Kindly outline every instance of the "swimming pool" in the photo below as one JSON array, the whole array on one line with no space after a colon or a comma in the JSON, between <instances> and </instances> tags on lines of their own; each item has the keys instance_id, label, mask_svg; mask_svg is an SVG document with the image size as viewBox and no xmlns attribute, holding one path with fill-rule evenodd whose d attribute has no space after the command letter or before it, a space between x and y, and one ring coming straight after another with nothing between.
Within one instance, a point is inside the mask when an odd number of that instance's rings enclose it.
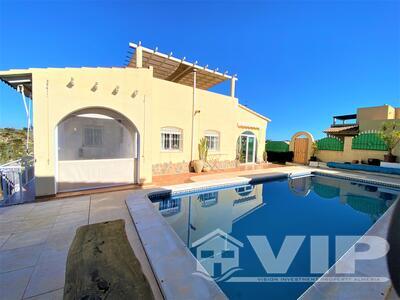
<instances>
[{"instance_id":1,"label":"swimming pool","mask_svg":"<svg viewBox=\"0 0 400 300\"><path fill-rule=\"evenodd\" d=\"M319 277L323 274L310 271L310 244L311 236L327 236L329 243L329 267L335 263L337 255L335 251L335 237L362 235L376 222L399 196L399 191L383 187L323 176L303 176L305 177L274 180L254 185L250 184L216 190L208 190L190 194L178 193L164 199L153 200L156 207L180 238L215 280L225 294L231 299L241 299L262 298L267 296L271 299L296 299L314 282L289 282L281 279ZM284 274L267 272L258 255L251 240L255 236L265 236L274 254L278 254L287 236L306 236L293 260ZM217 232L226 233L223 251L217 253L215 248L222 245L215 242L206 249L202 246ZM274 277L280 282L270 282ZM341 249L343 253L348 249ZM264 282L263 278L270 280Z\"/></svg>"}]
</instances>

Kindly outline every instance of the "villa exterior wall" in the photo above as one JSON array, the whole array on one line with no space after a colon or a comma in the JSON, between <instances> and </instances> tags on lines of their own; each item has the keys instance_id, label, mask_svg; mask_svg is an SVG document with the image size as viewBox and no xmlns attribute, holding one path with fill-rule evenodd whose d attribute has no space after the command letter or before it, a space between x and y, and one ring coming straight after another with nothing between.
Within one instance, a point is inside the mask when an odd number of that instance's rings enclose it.
<instances>
[{"instance_id":1,"label":"villa exterior wall","mask_svg":"<svg viewBox=\"0 0 400 300\"><path fill-rule=\"evenodd\" d=\"M218 151L208 151L208 158L213 161L213 165L218 168L236 167L236 154L237 140L240 134L245 131L250 131L254 133L260 146L257 149L257 160L262 159L263 147L265 140L267 122L240 106L236 98L198 89L196 91L196 102L193 110L193 88L184 85L176 84L154 78L153 83L153 116L161 116L152 122L152 133L152 143L156 146L152 148L153 166L153 174L156 175L188 172L189 164L192 159L192 141L191 137L192 129L192 111L200 111L194 116L193 159L198 159L198 143L207 131L215 131L219 133L220 143ZM183 148L179 151L163 151L160 146L160 129L168 126L177 127L183 131Z\"/></svg>"},{"instance_id":2,"label":"villa exterior wall","mask_svg":"<svg viewBox=\"0 0 400 300\"><path fill-rule=\"evenodd\" d=\"M118 113L133 123L139 134L139 183L151 183L153 175L187 172L192 156L192 128L193 88L179 84L154 78L152 69L140 68L50 68L46 69L11 70L9 74L32 73L33 91L34 133L36 196L56 194L57 188L57 125L71 113L88 108L96 108L107 109ZM213 162L213 166L223 168L236 166L236 148L239 135L245 131L252 131L257 138L257 161L262 161L268 120L241 106L236 98L198 89L196 89L196 104L193 111L200 111L194 117L193 159L198 159L197 145L207 129L219 132L220 144L218 151L209 151L209 159ZM175 127L183 131L183 145L179 151L161 151L161 132L162 127Z\"/></svg>"},{"instance_id":3,"label":"villa exterior wall","mask_svg":"<svg viewBox=\"0 0 400 300\"><path fill-rule=\"evenodd\" d=\"M71 113L88 107L99 107L108 109L118 112L133 122L141 135L150 135L150 118L145 119L144 114L151 115L151 101L145 101L146 97L151 99L151 89L152 71L148 69L94 68L81 68L75 69L68 68L64 69L32 69L32 76L33 84L34 142L36 196L49 195L56 193L57 168L56 159L56 128L60 121ZM144 183L151 182L151 157L150 153L151 145L151 139L142 139L140 145L140 181ZM134 90L139 90L138 95L134 98L130 97ZM97 81L98 88L95 92L91 90ZM118 92L114 96L113 92L118 85ZM73 77L73 86L67 87Z\"/></svg>"}]
</instances>

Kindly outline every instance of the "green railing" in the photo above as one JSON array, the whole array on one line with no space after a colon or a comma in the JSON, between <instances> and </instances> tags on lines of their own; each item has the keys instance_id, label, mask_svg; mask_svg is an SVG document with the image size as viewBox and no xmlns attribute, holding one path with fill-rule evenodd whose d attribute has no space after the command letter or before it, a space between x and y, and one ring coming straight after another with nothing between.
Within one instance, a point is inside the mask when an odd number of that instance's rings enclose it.
<instances>
[{"instance_id":1,"label":"green railing","mask_svg":"<svg viewBox=\"0 0 400 300\"><path fill-rule=\"evenodd\" d=\"M289 150L289 145L287 142L281 141L273 141L267 140L266 143L265 149L266 151L281 152L288 152Z\"/></svg>"},{"instance_id":2,"label":"green railing","mask_svg":"<svg viewBox=\"0 0 400 300\"><path fill-rule=\"evenodd\" d=\"M352 149L363 150L388 151L387 150L387 146L383 140L378 132L362 132L357 136L353 138L352 143Z\"/></svg>"},{"instance_id":3,"label":"green railing","mask_svg":"<svg viewBox=\"0 0 400 300\"><path fill-rule=\"evenodd\" d=\"M343 151L344 149L344 144L340 139L333 137L325 137L327 138L323 138L317 141L318 150L322 150L339 151Z\"/></svg>"}]
</instances>

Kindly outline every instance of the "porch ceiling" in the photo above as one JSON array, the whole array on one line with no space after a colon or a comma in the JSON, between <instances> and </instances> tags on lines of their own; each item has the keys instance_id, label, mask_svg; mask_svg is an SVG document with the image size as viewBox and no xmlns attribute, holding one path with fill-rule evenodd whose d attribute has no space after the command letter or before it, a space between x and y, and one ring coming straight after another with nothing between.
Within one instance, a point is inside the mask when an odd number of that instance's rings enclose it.
<instances>
[{"instance_id":1,"label":"porch ceiling","mask_svg":"<svg viewBox=\"0 0 400 300\"><path fill-rule=\"evenodd\" d=\"M32 74L12 74L10 75L0 75L0 80L2 81L16 90L17 90L19 85L22 85L24 88L24 93L26 97L32 98Z\"/></svg>"},{"instance_id":2,"label":"porch ceiling","mask_svg":"<svg viewBox=\"0 0 400 300\"><path fill-rule=\"evenodd\" d=\"M207 65L203 67L198 65L197 62L193 63L185 61L185 58L179 59L172 56L172 53L168 55L158 52L157 49L153 50L130 42L130 47L136 50L140 46L142 50L142 66L147 68L151 66L153 67L154 77L182 84L189 86L193 86L193 76L192 72L195 68L197 70L196 81L196 87L202 89L206 90L224 81L233 78L226 72L224 73L218 72L218 69L212 70L207 68ZM136 67L136 56L133 52L126 67Z\"/></svg>"}]
</instances>

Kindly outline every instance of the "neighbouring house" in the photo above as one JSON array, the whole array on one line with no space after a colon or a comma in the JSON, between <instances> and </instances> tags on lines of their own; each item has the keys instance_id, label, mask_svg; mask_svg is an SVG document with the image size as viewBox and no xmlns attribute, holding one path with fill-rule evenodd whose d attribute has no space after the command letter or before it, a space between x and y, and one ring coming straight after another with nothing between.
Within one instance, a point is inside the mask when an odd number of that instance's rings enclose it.
<instances>
[{"instance_id":1,"label":"neighbouring house","mask_svg":"<svg viewBox=\"0 0 400 300\"><path fill-rule=\"evenodd\" d=\"M152 182L152 176L188 172L190 162L198 157L197 145L202 137L206 137L209 148L209 159L213 168L225 168L234 167L239 163L262 163L267 126L269 119L240 104L235 95L235 85L238 78L214 70L146 48L139 44L130 43L133 52L126 67L98 68L32 68L20 70L0 71L0 79L15 89L23 90L24 95L32 99L33 108L35 188L36 196L54 195L59 192L120 184L147 184ZM230 94L226 95L208 91L214 86L230 79Z\"/></svg>"},{"instance_id":2,"label":"neighbouring house","mask_svg":"<svg viewBox=\"0 0 400 300\"><path fill-rule=\"evenodd\" d=\"M327 137L317 141L318 147L317 158L325 162L362 162L367 163L369 159L384 160L384 155L387 154L387 146L379 134L383 123L387 121L400 121L400 107L395 107L388 105L381 105L383 106L358 108L356 114L336 116L333 117L333 123L330 128L325 130ZM393 154L400 158L400 144L393 149Z\"/></svg>"},{"instance_id":3,"label":"neighbouring house","mask_svg":"<svg viewBox=\"0 0 400 300\"><path fill-rule=\"evenodd\" d=\"M400 107L395 108L389 105L381 105L383 106L372 107L358 108L356 114L333 116L333 124L323 132L331 136L337 137L342 139L346 136L355 136L362 132L373 130L380 130L383 122L390 120L400 120Z\"/></svg>"},{"instance_id":4,"label":"neighbouring house","mask_svg":"<svg viewBox=\"0 0 400 300\"><path fill-rule=\"evenodd\" d=\"M293 151L293 162L307 165L312 156L316 156L319 161L326 162L351 162L368 163L369 160L384 160L384 156L388 153L388 148L380 134L381 128L384 122L389 121L400 121L400 107L395 107L388 105L373 107L358 108L356 114L342 115L333 116L333 124L323 132L327 134L327 136L316 141L310 132L300 131L293 135L288 148L284 141L271 141L267 142L266 147L268 154L279 154L283 157ZM400 143L393 150L393 154L400 160ZM270 161L274 159L273 155L269 155ZM313 148L314 141L316 144Z\"/></svg>"}]
</instances>

